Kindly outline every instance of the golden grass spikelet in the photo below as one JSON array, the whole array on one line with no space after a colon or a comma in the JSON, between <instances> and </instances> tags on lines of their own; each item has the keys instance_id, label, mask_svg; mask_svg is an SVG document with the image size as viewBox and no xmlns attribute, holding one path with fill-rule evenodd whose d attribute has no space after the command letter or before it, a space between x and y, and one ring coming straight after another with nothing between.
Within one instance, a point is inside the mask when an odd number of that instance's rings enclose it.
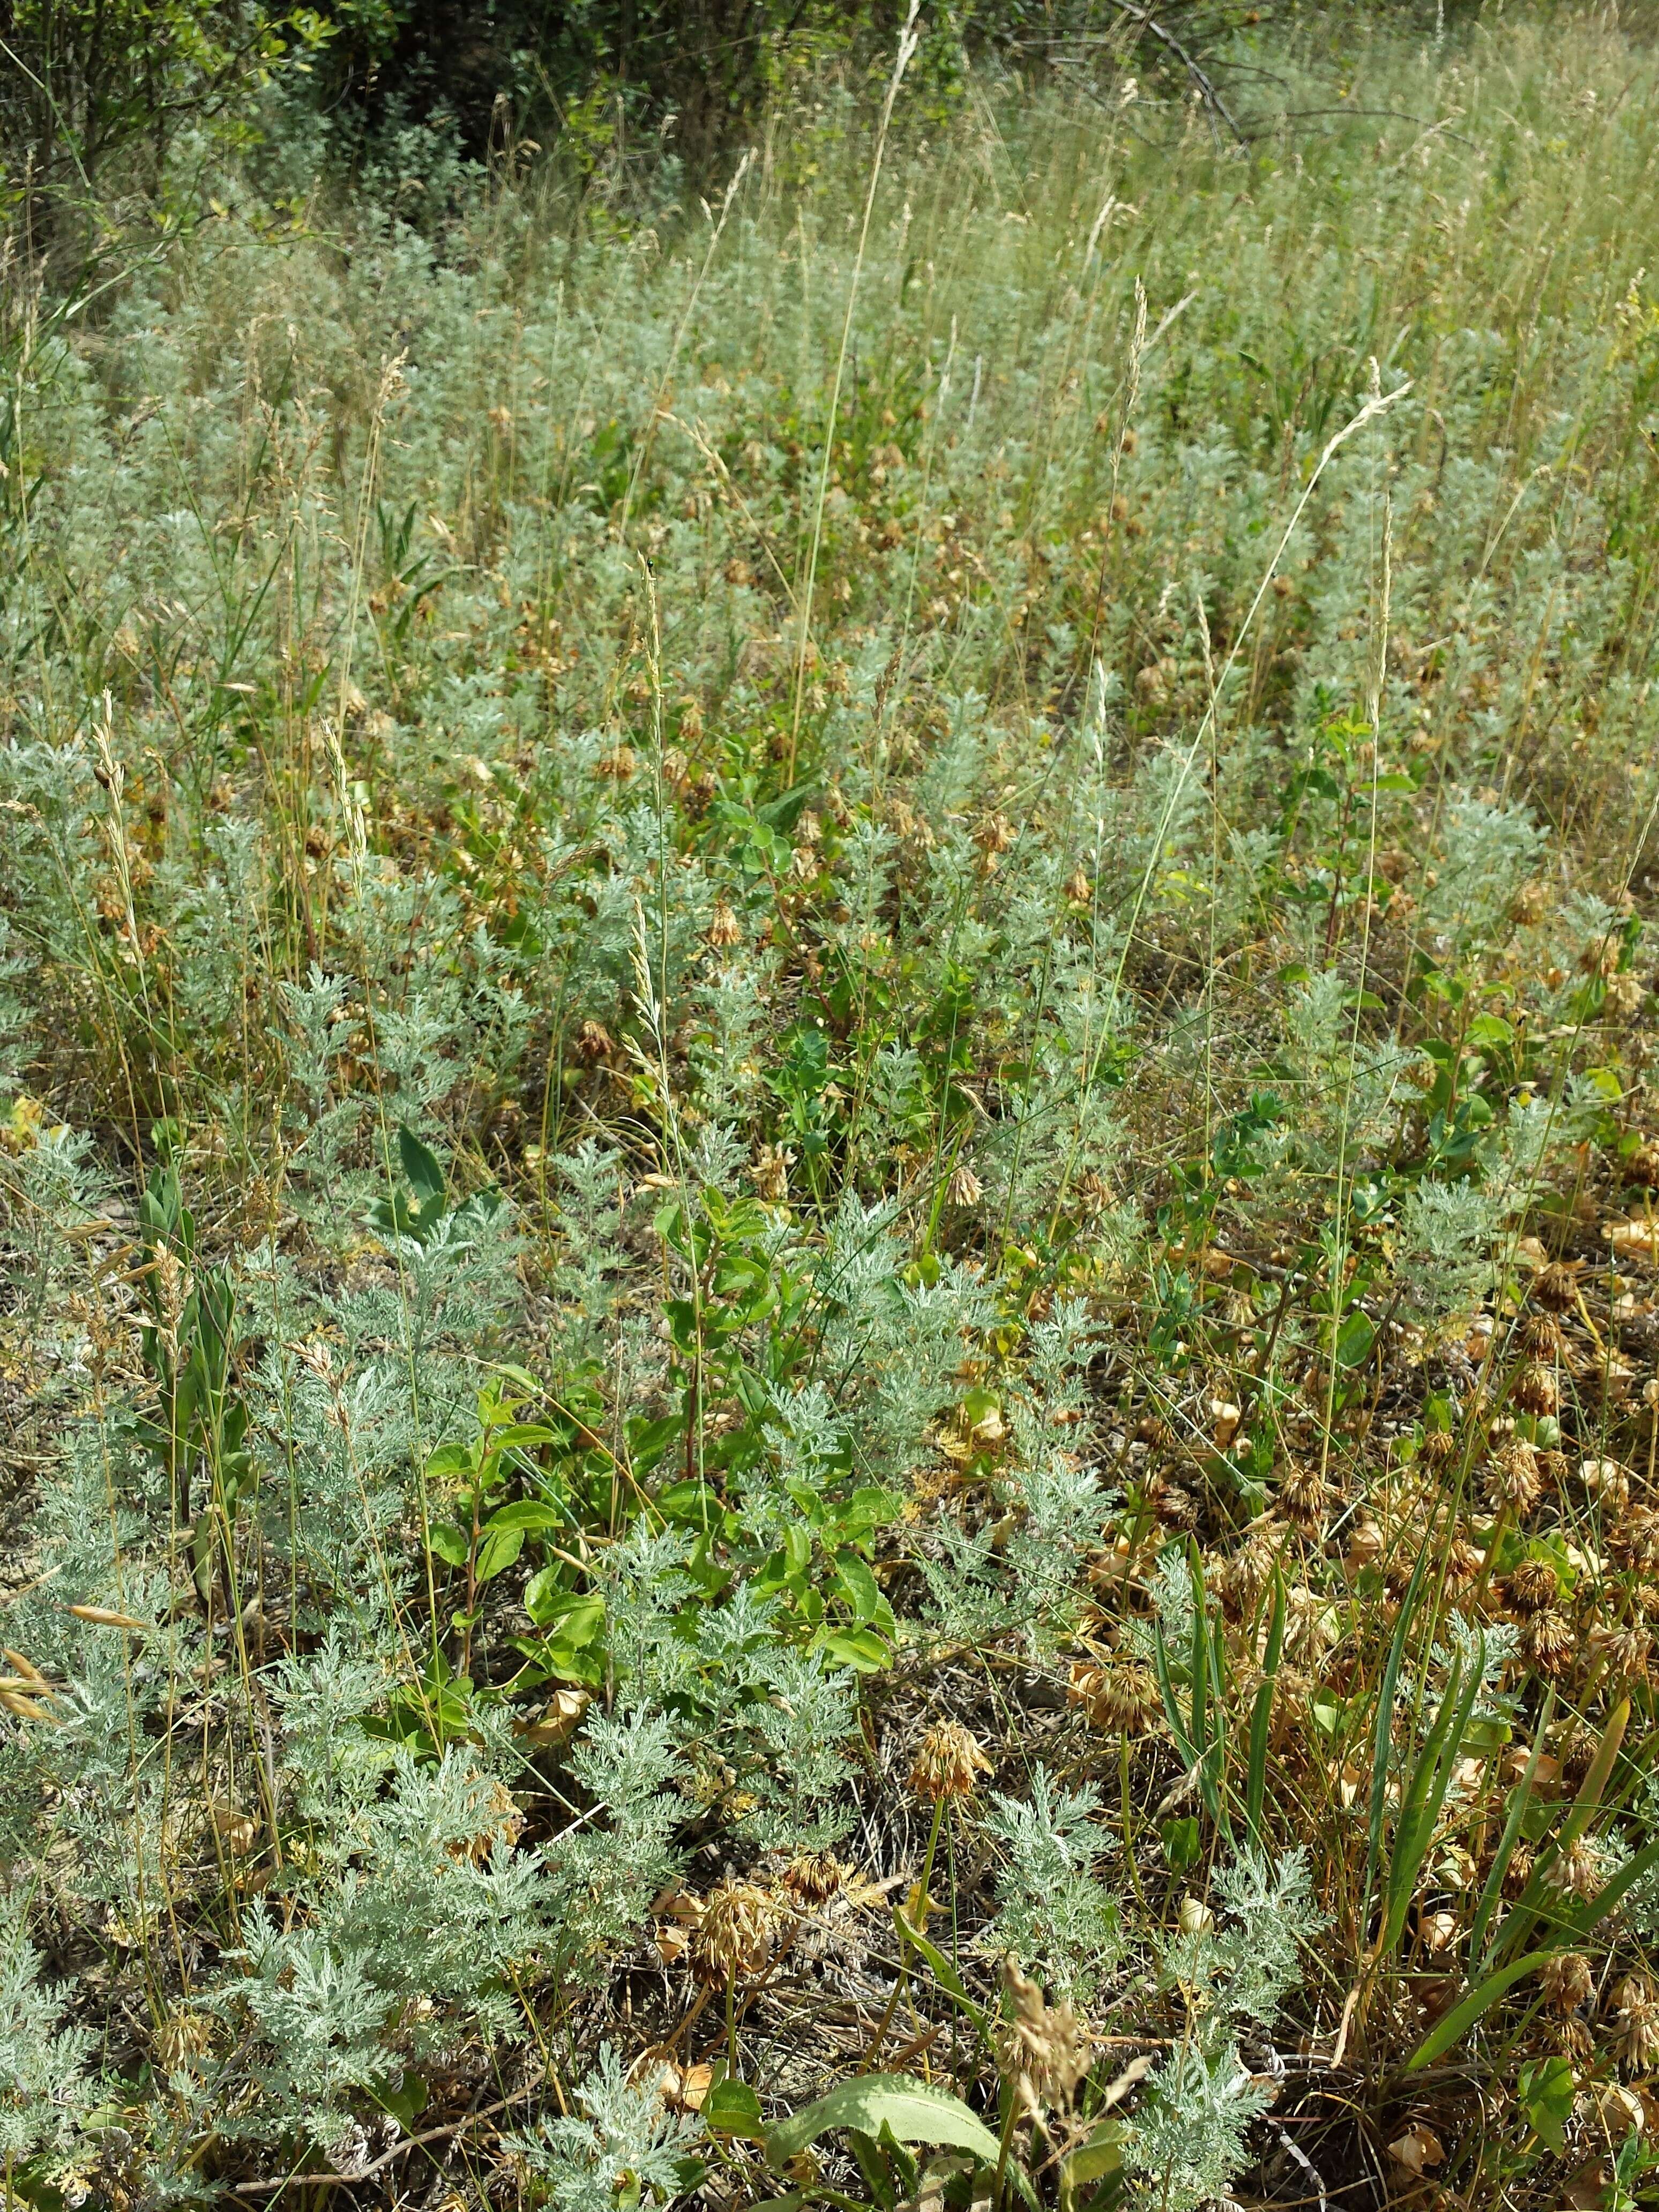
<instances>
[{"instance_id":1,"label":"golden grass spikelet","mask_svg":"<svg viewBox=\"0 0 1659 2212\"><path fill-rule=\"evenodd\" d=\"M927 1800L969 1799L976 1793L979 1775L993 1772L993 1765L969 1730L958 1723L947 1721L935 1723L923 1735L910 1771L908 1784L915 1796Z\"/></svg>"}]
</instances>

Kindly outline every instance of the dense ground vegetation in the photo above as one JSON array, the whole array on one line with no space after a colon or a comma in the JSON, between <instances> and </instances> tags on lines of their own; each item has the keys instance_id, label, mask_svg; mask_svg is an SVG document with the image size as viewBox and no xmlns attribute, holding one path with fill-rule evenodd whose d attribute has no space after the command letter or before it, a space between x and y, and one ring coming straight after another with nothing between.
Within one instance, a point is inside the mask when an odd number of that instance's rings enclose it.
<instances>
[{"instance_id":1,"label":"dense ground vegetation","mask_svg":"<svg viewBox=\"0 0 1659 2212\"><path fill-rule=\"evenodd\" d=\"M385 138L346 193L293 112L263 149L78 313L11 270L0 399L0 1372L9 1537L0 1587L0 2147L7 2199L29 2204L817 2205L1455 2204L1636 2205L1659 2112L1659 1815L1650 1640L1659 1607L1659 1102L1652 1096L1659 438L1659 70L1600 16L1555 14L1370 50L1297 94L1304 119L1241 148L1170 83L967 97L945 122L817 95L775 114L720 199L672 206L621 160L468 167L434 126Z\"/></svg>"}]
</instances>

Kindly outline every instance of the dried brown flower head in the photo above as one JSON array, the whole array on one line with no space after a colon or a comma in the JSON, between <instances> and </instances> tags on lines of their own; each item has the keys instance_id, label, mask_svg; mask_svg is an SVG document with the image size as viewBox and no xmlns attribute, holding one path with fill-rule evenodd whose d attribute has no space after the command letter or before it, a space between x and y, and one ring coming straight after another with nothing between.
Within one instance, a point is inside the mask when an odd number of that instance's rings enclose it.
<instances>
[{"instance_id":1,"label":"dried brown flower head","mask_svg":"<svg viewBox=\"0 0 1659 2212\"><path fill-rule=\"evenodd\" d=\"M969 1162L958 1159L949 1180L947 1194L951 1205L959 1207L971 1207L978 1203L982 1194L982 1184Z\"/></svg>"},{"instance_id":2,"label":"dried brown flower head","mask_svg":"<svg viewBox=\"0 0 1659 2212\"><path fill-rule=\"evenodd\" d=\"M1626 1625L1607 1633L1601 1640L1611 1674L1622 1683L1646 1683L1649 1680L1653 1644L1651 1632L1643 1625Z\"/></svg>"},{"instance_id":3,"label":"dried brown flower head","mask_svg":"<svg viewBox=\"0 0 1659 2212\"><path fill-rule=\"evenodd\" d=\"M1026 1977L1012 1960L1004 1963L1002 1978L1012 2004L1012 2017L1000 2021L992 2031L999 2069L1028 2109L1034 2112L1069 2104L1089 2065L1093 2046L1091 2035L1069 2001L1048 2004L1038 1984Z\"/></svg>"},{"instance_id":4,"label":"dried brown flower head","mask_svg":"<svg viewBox=\"0 0 1659 2212\"><path fill-rule=\"evenodd\" d=\"M1072 1668L1067 1696L1084 1709L1091 1724L1107 1732L1130 1735L1144 1734L1152 1727L1159 1709L1158 1695L1152 1677L1145 1668L1130 1663L1104 1667L1079 1662Z\"/></svg>"},{"instance_id":5,"label":"dried brown flower head","mask_svg":"<svg viewBox=\"0 0 1659 2212\"><path fill-rule=\"evenodd\" d=\"M1015 842L1018 832L1005 815L996 811L985 818L975 833L975 841L981 852L988 857L997 855L1009 849Z\"/></svg>"},{"instance_id":6,"label":"dried brown flower head","mask_svg":"<svg viewBox=\"0 0 1659 2212\"><path fill-rule=\"evenodd\" d=\"M1189 1530L1196 1526L1200 1515L1199 1503L1188 1490L1161 1474L1153 1478L1147 1489L1147 1500L1158 1519L1166 1526Z\"/></svg>"},{"instance_id":7,"label":"dried brown flower head","mask_svg":"<svg viewBox=\"0 0 1659 2212\"><path fill-rule=\"evenodd\" d=\"M1522 1366L1516 1375L1510 1393L1513 1401L1525 1411L1535 1416L1549 1416L1556 1411L1558 1394L1554 1375L1551 1368L1534 1359Z\"/></svg>"},{"instance_id":8,"label":"dried brown flower head","mask_svg":"<svg viewBox=\"0 0 1659 2212\"><path fill-rule=\"evenodd\" d=\"M1110 1185L1095 1169L1088 1169L1079 1176L1077 1187L1078 1196L1085 1211L1092 1214L1101 1212L1110 1199Z\"/></svg>"},{"instance_id":9,"label":"dried brown flower head","mask_svg":"<svg viewBox=\"0 0 1659 2212\"><path fill-rule=\"evenodd\" d=\"M1589 1960L1579 1953L1559 1953L1547 1959L1539 1972L1539 1981L1546 2002L1563 2017L1579 2011L1589 1999L1595 1984Z\"/></svg>"},{"instance_id":10,"label":"dried brown flower head","mask_svg":"<svg viewBox=\"0 0 1659 2212\"><path fill-rule=\"evenodd\" d=\"M1513 1901L1523 1894L1531 1880L1534 1867L1534 1853L1524 1844L1516 1844L1505 1868L1500 1887L1504 1899Z\"/></svg>"},{"instance_id":11,"label":"dried brown flower head","mask_svg":"<svg viewBox=\"0 0 1659 2212\"><path fill-rule=\"evenodd\" d=\"M1577 1639L1571 1620L1553 1607L1534 1613L1527 1622L1522 1635L1522 1649L1529 1664L1546 1677L1558 1678L1567 1671L1577 1649Z\"/></svg>"},{"instance_id":12,"label":"dried brown flower head","mask_svg":"<svg viewBox=\"0 0 1659 2212\"><path fill-rule=\"evenodd\" d=\"M1540 1310L1524 1316L1516 1328L1516 1340L1522 1352L1530 1359L1554 1362L1559 1359L1565 1348L1565 1340L1558 1320L1550 1313Z\"/></svg>"},{"instance_id":13,"label":"dried brown flower head","mask_svg":"<svg viewBox=\"0 0 1659 2212\"><path fill-rule=\"evenodd\" d=\"M750 1172L755 1188L760 1198L769 1203L782 1203L788 1195L788 1170L795 1158L793 1152L780 1146L761 1145Z\"/></svg>"},{"instance_id":14,"label":"dried brown flower head","mask_svg":"<svg viewBox=\"0 0 1659 2212\"><path fill-rule=\"evenodd\" d=\"M847 1875L840 1861L829 1852L813 1852L799 1855L786 1867L782 1878L784 1887L799 1905L809 1910L817 1908L838 1893Z\"/></svg>"},{"instance_id":15,"label":"dried brown flower head","mask_svg":"<svg viewBox=\"0 0 1659 2212\"><path fill-rule=\"evenodd\" d=\"M1437 1471L1448 1466L1457 1454L1457 1439L1448 1431L1436 1428L1425 1431L1419 1443L1418 1455L1419 1462L1429 1469Z\"/></svg>"},{"instance_id":16,"label":"dried brown flower head","mask_svg":"<svg viewBox=\"0 0 1659 2212\"><path fill-rule=\"evenodd\" d=\"M578 1058L591 1065L607 1060L614 1050L613 1042L606 1029L597 1019L588 1018L581 1023L574 1041L574 1049Z\"/></svg>"},{"instance_id":17,"label":"dried brown flower head","mask_svg":"<svg viewBox=\"0 0 1659 2212\"><path fill-rule=\"evenodd\" d=\"M1486 1490L1494 1506L1509 1509L1516 1519L1524 1519L1535 1509L1542 1492L1536 1453L1532 1445L1520 1437L1510 1438L1492 1458L1486 1474Z\"/></svg>"},{"instance_id":18,"label":"dried brown flower head","mask_svg":"<svg viewBox=\"0 0 1659 2212\"><path fill-rule=\"evenodd\" d=\"M1466 1585L1474 1582L1480 1573L1484 1562L1484 1555L1470 1540L1460 1535L1453 1539L1448 1547L1446 1560L1446 1571L1449 1582L1454 1584Z\"/></svg>"},{"instance_id":19,"label":"dried brown flower head","mask_svg":"<svg viewBox=\"0 0 1659 2212\"><path fill-rule=\"evenodd\" d=\"M1637 1506L1618 1518L1606 1530L1605 1540L1608 1552L1621 1564L1641 1571L1659 1565L1659 1512L1650 1506Z\"/></svg>"},{"instance_id":20,"label":"dried brown flower head","mask_svg":"<svg viewBox=\"0 0 1659 2212\"><path fill-rule=\"evenodd\" d=\"M633 749L625 744L619 743L599 756L594 763L593 773L597 777L613 779L620 782L631 779L636 770L637 760Z\"/></svg>"},{"instance_id":21,"label":"dried brown flower head","mask_svg":"<svg viewBox=\"0 0 1659 2212\"><path fill-rule=\"evenodd\" d=\"M694 1974L703 1982L717 1985L749 1978L760 1969L769 1957L778 1915L776 1902L768 1892L746 1881L727 1877L708 1893L690 1942L690 1961Z\"/></svg>"},{"instance_id":22,"label":"dried brown flower head","mask_svg":"<svg viewBox=\"0 0 1659 2212\"><path fill-rule=\"evenodd\" d=\"M1556 1570L1543 1559L1526 1559L1520 1561L1504 1583L1504 1594L1510 1610L1524 1615L1534 1613L1552 1606L1559 1592L1559 1578Z\"/></svg>"},{"instance_id":23,"label":"dried brown flower head","mask_svg":"<svg viewBox=\"0 0 1659 2212\"><path fill-rule=\"evenodd\" d=\"M1659 1188L1659 1145L1648 1139L1639 1145L1630 1158L1627 1168L1628 1178L1632 1184L1645 1189Z\"/></svg>"},{"instance_id":24,"label":"dried brown flower head","mask_svg":"<svg viewBox=\"0 0 1659 2212\"><path fill-rule=\"evenodd\" d=\"M720 900L716 904L705 933L705 940L711 947L724 950L741 942L741 928L736 912L726 901Z\"/></svg>"},{"instance_id":25,"label":"dried brown flower head","mask_svg":"<svg viewBox=\"0 0 1659 2212\"><path fill-rule=\"evenodd\" d=\"M1659 2006L1656 2006L1651 1984L1641 1975L1625 1976L1611 1993L1615 2010L1615 2049L1619 2063L1625 2070L1634 2075L1646 2075L1659 2063Z\"/></svg>"},{"instance_id":26,"label":"dried brown flower head","mask_svg":"<svg viewBox=\"0 0 1659 2212\"><path fill-rule=\"evenodd\" d=\"M1532 1299L1549 1312L1559 1315L1572 1310L1577 1303L1577 1270L1571 1263L1557 1261L1541 1269L1532 1285Z\"/></svg>"},{"instance_id":27,"label":"dried brown flower head","mask_svg":"<svg viewBox=\"0 0 1659 2212\"><path fill-rule=\"evenodd\" d=\"M1567 1845L1549 1869L1547 1879L1551 1886L1560 1892L1585 1899L1595 1894L1602 1885L1606 1874L1588 1838L1578 1837Z\"/></svg>"},{"instance_id":28,"label":"dried brown flower head","mask_svg":"<svg viewBox=\"0 0 1659 2212\"><path fill-rule=\"evenodd\" d=\"M960 1723L946 1721L935 1723L923 1735L909 1774L909 1787L917 1796L933 1801L971 1798L978 1787L978 1777L994 1770L972 1734Z\"/></svg>"},{"instance_id":29,"label":"dried brown flower head","mask_svg":"<svg viewBox=\"0 0 1659 2212\"><path fill-rule=\"evenodd\" d=\"M1278 1504L1291 1522L1305 1534L1316 1534L1322 1528L1331 1501L1330 1486L1316 1465L1294 1462L1288 1467L1279 1485Z\"/></svg>"}]
</instances>

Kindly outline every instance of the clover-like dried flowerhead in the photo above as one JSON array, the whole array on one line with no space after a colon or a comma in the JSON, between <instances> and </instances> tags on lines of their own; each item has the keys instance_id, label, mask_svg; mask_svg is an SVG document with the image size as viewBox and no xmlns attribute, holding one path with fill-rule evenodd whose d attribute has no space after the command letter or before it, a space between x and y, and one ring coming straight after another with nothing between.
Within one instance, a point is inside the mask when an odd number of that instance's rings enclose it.
<instances>
[{"instance_id":1,"label":"clover-like dried flowerhead","mask_svg":"<svg viewBox=\"0 0 1659 2212\"><path fill-rule=\"evenodd\" d=\"M769 1957L778 1916L776 1902L769 1893L752 1882L728 1877L709 1892L690 1942L690 1962L698 1979L716 1985L746 1978L759 1970Z\"/></svg>"},{"instance_id":2,"label":"clover-like dried flowerhead","mask_svg":"<svg viewBox=\"0 0 1659 2212\"><path fill-rule=\"evenodd\" d=\"M1012 2003L1012 2016L998 2021L992 2033L1000 2070L1029 2109L1040 2110L1069 2104L1089 2066L1094 2039L1069 2001L1049 2005L1040 1987L1009 1960L1003 1966L1004 1983Z\"/></svg>"},{"instance_id":3,"label":"clover-like dried flowerhead","mask_svg":"<svg viewBox=\"0 0 1659 2212\"><path fill-rule=\"evenodd\" d=\"M1519 1562L1504 1583L1504 1593L1511 1611L1524 1615L1532 1615L1553 1605L1559 1591L1559 1578L1556 1571L1546 1559L1525 1559Z\"/></svg>"},{"instance_id":4,"label":"clover-like dried flowerhead","mask_svg":"<svg viewBox=\"0 0 1659 2212\"><path fill-rule=\"evenodd\" d=\"M978 1787L978 1777L994 1770L971 1732L958 1723L945 1721L930 1726L921 1741L909 1776L909 1787L917 1796L932 1801L971 1798Z\"/></svg>"},{"instance_id":5,"label":"clover-like dried flowerhead","mask_svg":"<svg viewBox=\"0 0 1659 2212\"><path fill-rule=\"evenodd\" d=\"M1493 1504L1507 1508L1519 1519L1523 1519L1535 1509L1541 1493L1541 1479L1534 1448L1522 1438L1511 1438L1493 1458L1487 1473L1486 1486Z\"/></svg>"},{"instance_id":6,"label":"clover-like dried flowerhead","mask_svg":"<svg viewBox=\"0 0 1659 2212\"><path fill-rule=\"evenodd\" d=\"M802 1853L790 1862L782 1876L784 1887L799 1906L811 1911L823 1905L840 1891L847 1875L840 1861L829 1852Z\"/></svg>"},{"instance_id":7,"label":"clover-like dried flowerhead","mask_svg":"<svg viewBox=\"0 0 1659 2212\"><path fill-rule=\"evenodd\" d=\"M1153 1724L1160 1704L1156 1686L1147 1669L1130 1663L1102 1667L1081 1662L1073 1667L1067 1692L1073 1702L1083 1707L1091 1724L1107 1732L1133 1735L1146 1733Z\"/></svg>"},{"instance_id":8,"label":"clover-like dried flowerhead","mask_svg":"<svg viewBox=\"0 0 1659 2212\"><path fill-rule=\"evenodd\" d=\"M1549 1957L1539 1972L1539 1980L1546 2001L1558 2014L1565 2016L1578 2011L1589 1999L1593 1988L1593 1975L1589 1960L1582 1954L1565 1951Z\"/></svg>"},{"instance_id":9,"label":"clover-like dried flowerhead","mask_svg":"<svg viewBox=\"0 0 1659 2212\"><path fill-rule=\"evenodd\" d=\"M1577 1641L1571 1621L1559 1611L1549 1607L1534 1614L1528 1621L1522 1635L1522 1648L1528 1661L1540 1674L1555 1679L1566 1672L1575 1651Z\"/></svg>"},{"instance_id":10,"label":"clover-like dried flowerhead","mask_svg":"<svg viewBox=\"0 0 1659 2212\"><path fill-rule=\"evenodd\" d=\"M1649 2074L1659 2062L1659 2005L1656 2005L1651 1984L1641 1975L1625 1976L1612 1992L1615 2008L1615 2051L1620 2066L1632 2075Z\"/></svg>"}]
</instances>

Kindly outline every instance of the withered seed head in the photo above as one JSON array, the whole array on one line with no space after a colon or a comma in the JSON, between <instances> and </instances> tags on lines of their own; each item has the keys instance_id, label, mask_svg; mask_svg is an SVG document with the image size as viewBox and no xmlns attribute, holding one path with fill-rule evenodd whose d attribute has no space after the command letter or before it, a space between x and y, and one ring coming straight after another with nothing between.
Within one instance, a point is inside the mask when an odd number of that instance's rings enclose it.
<instances>
[{"instance_id":1,"label":"withered seed head","mask_svg":"<svg viewBox=\"0 0 1659 2212\"><path fill-rule=\"evenodd\" d=\"M993 2033L1000 2070L1029 2106L1040 2109L1068 2104L1086 2072L1092 2052L1092 2038L1069 2001L1052 2005L1045 2001L1041 1988L1011 1960L1004 1963L1003 1978L1012 2007L1012 2017L998 2021Z\"/></svg>"},{"instance_id":2,"label":"withered seed head","mask_svg":"<svg viewBox=\"0 0 1659 2212\"><path fill-rule=\"evenodd\" d=\"M845 1878L845 1869L833 1855L824 1851L803 1854L792 1860L782 1875L783 1885L800 1906L811 1910L825 1903L840 1891Z\"/></svg>"},{"instance_id":3,"label":"withered seed head","mask_svg":"<svg viewBox=\"0 0 1659 2212\"><path fill-rule=\"evenodd\" d=\"M1092 1724L1109 1733L1139 1735L1152 1728L1159 1706L1155 1684L1146 1670L1136 1665L1118 1665L1104 1668L1079 1663L1073 1668L1067 1692L1073 1701L1083 1706Z\"/></svg>"},{"instance_id":4,"label":"withered seed head","mask_svg":"<svg viewBox=\"0 0 1659 2212\"><path fill-rule=\"evenodd\" d=\"M1543 1559L1529 1559L1522 1560L1508 1577L1503 1588L1510 1610L1523 1614L1535 1613L1552 1605L1559 1591L1559 1578L1554 1568Z\"/></svg>"},{"instance_id":5,"label":"withered seed head","mask_svg":"<svg viewBox=\"0 0 1659 2212\"><path fill-rule=\"evenodd\" d=\"M1656 2005L1650 1984L1641 1975L1625 1976L1611 1993L1616 2009L1616 2050L1620 2064L1629 2073L1639 2075L1650 2072L1659 2060L1659 2005Z\"/></svg>"},{"instance_id":6,"label":"withered seed head","mask_svg":"<svg viewBox=\"0 0 1659 2212\"><path fill-rule=\"evenodd\" d=\"M931 1726L922 1737L909 1776L909 1787L917 1796L933 1801L969 1798L976 1792L978 1776L994 1770L972 1734L960 1723L946 1721Z\"/></svg>"},{"instance_id":7,"label":"withered seed head","mask_svg":"<svg viewBox=\"0 0 1659 2212\"><path fill-rule=\"evenodd\" d=\"M1487 1489L1494 1504L1509 1508L1517 1519L1523 1519L1536 1507L1541 1492L1541 1482L1535 1450L1526 1440L1517 1437L1509 1440L1493 1459L1486 1474Z\"/></svg>"},{"instance_id":8,"label":"withered seed head","mask_svg":"<svg viewBox=\"0 0 1659 2212\"><path fill-rule=\"evenodd\" d=\"M1527 1622L1522 1638L1522 1650L1529 1663L1542 1675L1553 1678L1565 1673L1577 1648L1577 1639L1571 1621L1556 1609L1547 1607L1534 1614Z\"/></svg>"},{"instance_id":9,"label":"withered seed head","mask_svg":"<svg viewBox=\"0 0 1659 2212\"><path fill-rule=\"evenodd\" d=\"M709 1892L690 1945L692 1969L699 1979L715 1985L741 1979L755 1973L769 1958L777 1916L775 1900L764 1890L751 1882L728 1877Z\"/></svg>"},{"instance_id":10,"label":"withered seed head","mask_svg":"<svg viewBox=\"0 0 1659 2212\"><path fill-rule=\"evenodd\" d=\"M1554 1413L1558 1402L1558 1391L1553 1370L1539 1361L1534 1359L1522 1366L1516 1376L1510 1392L1513 1401L1525 1411L1535 1416L1547 1416Z\"/></svg>"},{"instance_id":11,"label":"withered seed head","mask_svg":"<svg viewBox=\"0 0 1659 2212\"><path fill-rule=\"evenodd\" d=\"M1286 1470L1279 1486L1279 1504L1288 1518L1304 1533L1316 1533L1322 1525L1330 1501L1330 1488L1316 1465L1293 1462Z\"/></svg>"},{"instance_id":12,"label":"withered seed head","mask_svg":"<svg viewBox=\"0 0 1659 2212\"><path fill-rule=\"evenodd\" d=\"M1536 1311L1523 1316L1516 1329L1516 1340L1522 1351L1530 1358L1554 1362L1561 1357L1565 1343L1559 1322L1547 1311Z\"/></svg>"},{"instance_id":13,"label":"withered seed head","mask_svg":"<svg viewBox=\"0 0 1659 2212\"><path fill-rule=\"evenodd\" d=\"M1582 1954L1569 1952L1554 1954L1547 1960L1539 1972L1539 1979L1546 2002L1563 2017L1578 2011L1590 1998L1594 1984L1589 1960Z\"/></svg>"},{"instance_id":14,"label":"withered seed head","mask_svg":"<svg viewBox=\"0 0 1659 2212\"><path fill-rule=\"evenodd\" d=\"M1570 1263L1556 1261L1542 1268L1532 1284L1532 1297L1534 1303L1553 1314L1562 1314L1573 1310L1577 1299L1577 1271Z\"/></svg>"}]
</instances>

